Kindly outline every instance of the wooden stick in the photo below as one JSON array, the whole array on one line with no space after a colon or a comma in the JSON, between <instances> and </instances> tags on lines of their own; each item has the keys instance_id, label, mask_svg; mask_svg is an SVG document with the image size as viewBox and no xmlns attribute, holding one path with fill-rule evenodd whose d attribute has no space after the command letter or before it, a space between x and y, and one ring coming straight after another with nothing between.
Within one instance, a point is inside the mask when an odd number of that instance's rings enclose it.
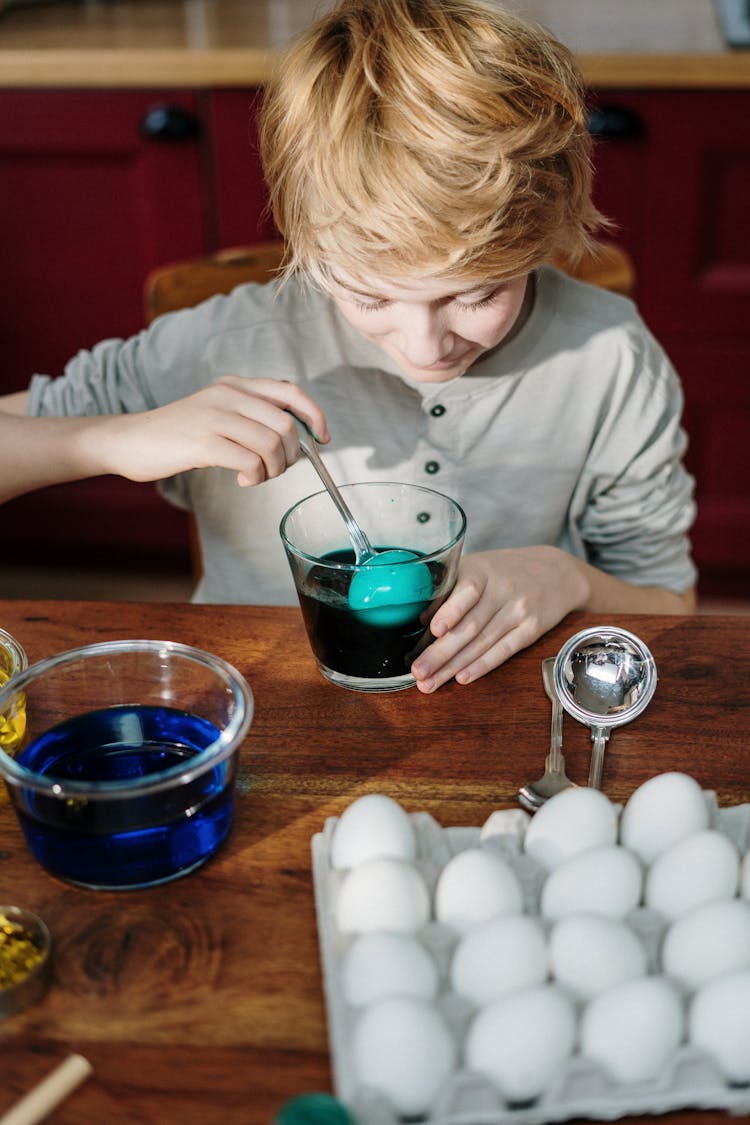
<instances>
[{"instance_id":1,"label":"wooden stick","mask_svg":"<svg viewBox=\"0 0 750 1125\"><path fill-rule=\"evenodd\" d=\"M71 1054L68 1058L55 1068L47 1077L43 1079L0 1118L0 1125L35 1125L46 1117L54 1109L81 1083L93 1072L93 1066L80 1054Z\"/></svg>"}]
</instances>

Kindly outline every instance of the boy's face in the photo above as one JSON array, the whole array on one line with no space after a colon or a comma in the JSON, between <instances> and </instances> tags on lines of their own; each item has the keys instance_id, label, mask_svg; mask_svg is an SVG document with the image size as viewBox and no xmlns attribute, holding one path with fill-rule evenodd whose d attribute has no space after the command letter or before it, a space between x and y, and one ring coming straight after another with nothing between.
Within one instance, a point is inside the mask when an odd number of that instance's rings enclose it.
<instances>
[{"instance_id":1,"label":"boy's face","mask_svg":"<svg viewBox=\"0 0 750 1125\"><path fill-rule=\"evenodd\" d=\"M396 361L409 378L418 383L441 383L463 375L481 355L496 347L520 327L528 314L530 302L523 299L531 289L528 273L504 282L491 282L484 285L449 283L431 279L396 283L372 278L356 279L337 272L331 286L331 295L345 319L369 340L377 344Z\"/></svg>"}]
</instances>

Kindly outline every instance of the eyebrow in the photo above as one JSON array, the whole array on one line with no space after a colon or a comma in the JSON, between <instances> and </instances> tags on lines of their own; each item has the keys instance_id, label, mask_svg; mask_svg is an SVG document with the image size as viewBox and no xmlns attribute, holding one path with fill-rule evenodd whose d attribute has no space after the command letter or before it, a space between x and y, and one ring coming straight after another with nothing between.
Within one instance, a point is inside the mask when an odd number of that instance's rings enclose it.
<instances>
[{"instance_id":1,"label":"eyebrow","mask_svg":"<svg viewBox=\"0 0 750 1125\"><path fill-rule=\"evenodd\" d=\"M392 300L383 295L358 289L340 279L331 271L331 279L340 287L355 296L368 298L374 300ZM497 280L478 284L470 288L459 290L447 295L448 297L463 296L480 292L484 290L492 290L505 283L504 281Z\"/></svg>"}]
</instances>

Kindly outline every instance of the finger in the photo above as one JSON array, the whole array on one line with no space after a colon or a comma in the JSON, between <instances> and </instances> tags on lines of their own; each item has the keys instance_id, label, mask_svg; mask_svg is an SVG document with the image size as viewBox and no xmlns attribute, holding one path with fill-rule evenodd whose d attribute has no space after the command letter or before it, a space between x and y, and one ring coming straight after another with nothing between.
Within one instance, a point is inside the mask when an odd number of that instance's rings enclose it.
<instances>
[{"instance_id":1,"label":"finger","mask_svg":"<svg viewBox=\"0 0 750 1125\"><path fill-rule=\"evenodd\" d=\"M231 414L221 419L216 436L220 444L216 446L222 458L221 466L243 472L254 484L280 476L296 460L296 454L288 452L280 435L261 422Z\"/></svg>"},{"instance_id":2,"label":"finger","mask_svg":"<svg viewBox=\"0 0 750 1125\"><path fill-rule=\"evenodd\" d=\"M454 674L455 681L461 684L467 684L473 682L501 665L531 642L527 632L521 624L503 635L496 643L485 650L476 657L469 652L460 654L456 663L460 663L462 667L457 667Z\"/></svg>"},{"instance_id":3,"label":"finger","mask_svg":"<svg viewBox=\"0 0 750 1125\"><path fill-rule=\"evenodd\" d=\"M216 436L213 441L205 448L201 457L192 457L191 468L206 468L217 467L235 472L239 483L244 487L260 484L269 479L266 467L261 457L256 453L233 441Z\"/></svg>"},{"instance_id":4,"label":"finger","mask_svg":"<svg viewBox=\"0 0 750 1125\"><path fill-rule=\"evenodd\" d=\"M437 638L442 637L457 626L481 600L483 588L473 581L462 581L460 577L449 597L441 607L436 612L430 624L431 633Z\"/></svg>"},{"instance_id":5,"label":"finger","mask_svg":"<svg viewBox=\"0 0 750 1125\"><path fill-rule=\"evenodd\" d=\"M218 380L238 389L246 394L267 401L283 411L289 411L305 421L319 442L326 443L331 439L325 414L315 401L297 385L288 381L227 375Z\"/></svg>"},{"instance_id":6,"label":"finger","mask_svg":"<svg viewBox=\"0 0 750 1125\"><path fill-rule=\"evenodd\" d=\"M245 389L223 380L214 386L218 399L215 403L216 414L213 421L213 428L227 437L258 452L268 467L268 477L277 476L298 459L300 452L297 430L292 415L266 399L257 395L247 393Z\"/></svg>"},{"instance_id":7,"label":"finger","mask_svg":"<svg viewBox=\"0 0 750 1125\"><path fill-rule=\"evenodd\" d=\"M190 468L217 467L232 469L245 475L245 483L258 483L282 474L296 458L294 453L287 453L280 434L264 423L230 408L225 401L219 406L213 404L210 409L205 405L199 407L199 414L190 418L190 423L181 434L183 441L192 434L185 456Z\"/></svg>"},{"instance_id":8,"label":"finger","mask_svg":"<svg viewBox=\"0 0 750 1125\"><path fill-rule=\"evenodd\" d=\"M422 691L432 691L455 676L459 682L468 682L501 663L518 650L512 638L517 626L506 606L495 614L488 621L480 606L466 617L450 632L435 642L420 656L411 669ZM463 676L467 669L473 669L468 680ZM493 654L487 662L485 655L489 653Z\"/></svg>"},{"instance_id":9,"label":"finger","mask_svg":"<svg viewBox=\"0 0 750 1125\"><path fill-rule=\"evenodd\" d=\"M426 676L421 676L412 668L418 689L424 693L432 693L454 677L457 683L465 684L473 681L501 664L518 650L510 641L511 634L507 634L487 650L481 649L478 656L472 658L468 650L461 650L446 661L438 663Z\"/></svg>"},{"instance_id":10,"label":"finger","mask_svg":"<svg viewBox=\"0 0 750 1125\"><path fill-rule=\"evenodd\" d=\"M483 607L481 599L474 607L459 616L452 628L441 633L431 645L421 654L411 671L420 678L431 675L441 666L472 644L480 646L488 635L491 628L502 629L501 611L494 613ZM435 635L436 631L434 619L430 630ZM455 603L460 606L460 602Z\"/></svg>"}]
</instances>

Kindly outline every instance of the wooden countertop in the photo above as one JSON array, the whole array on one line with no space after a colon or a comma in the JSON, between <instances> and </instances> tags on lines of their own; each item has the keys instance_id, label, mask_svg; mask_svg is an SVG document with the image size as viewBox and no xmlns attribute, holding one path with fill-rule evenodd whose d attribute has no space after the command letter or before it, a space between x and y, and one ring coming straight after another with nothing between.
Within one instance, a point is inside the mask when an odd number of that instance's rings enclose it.
<instances>
[{"instance_id":1,"label":"wooden countertop","mask_svg":"<svg viewBox=\"0 0 750 1125\"><path fill-rule=\"evenodd\" d=\"M278 52L327 5L329 0L90 0L78 3L40 3L36 0L0 0L0 87L246 87L266 81ZM558 0L507 0L508 4L545 25L578 53L588 84L599 87L750 87L750 52L726 48L713 0Z\"/></svg>"},{"instance_id":2,"label":"wooden countertop","mask_svg":"<svg viewBox=\"0 0 750 1125\"><path fill-rule=\"evenodd\" d=\"M549 746L550 706L542 688L541 663L582 627L607 621L575 613L502 667L466 688L450 683L430 697L413 690L381 696L346 691L325 682L314 663L298 609L244 606L0 601L0 623L22 643L31 662L82 644L124 637L165 638L205 648L228 660L246 676L255 697L255 716L240 757L233 829L222 851L194 874L156 888L118 892L84 890L51 877L33 858L0 782L0 877L3 899L39 913L52 932L55 972L49 992L38 1004L2 1022L0 1115L72 1050L91 1060L95 1074L53 1114L57 1125L268 1125L283 1101L306 1091L332 1089L310 853L310 839L359 795L372 790L393 796L410 812L429 811L442 826L481 825L494 809L517 807L518 785L539 776ZM654 699L639 719L614 731L605 758L603 790L614 801L625 802L634 788L659 771L686 770L725 807L750 801L748 750L750 633L746 618L637 616L609 620L638 634L652 650L660 678ZM590 731L566 715L563 737L568 776L585 783L591 752ZM724 1125L730 1119L718 1108L621 1119L621 1125Z\"/></svg>"}]
</instances>

